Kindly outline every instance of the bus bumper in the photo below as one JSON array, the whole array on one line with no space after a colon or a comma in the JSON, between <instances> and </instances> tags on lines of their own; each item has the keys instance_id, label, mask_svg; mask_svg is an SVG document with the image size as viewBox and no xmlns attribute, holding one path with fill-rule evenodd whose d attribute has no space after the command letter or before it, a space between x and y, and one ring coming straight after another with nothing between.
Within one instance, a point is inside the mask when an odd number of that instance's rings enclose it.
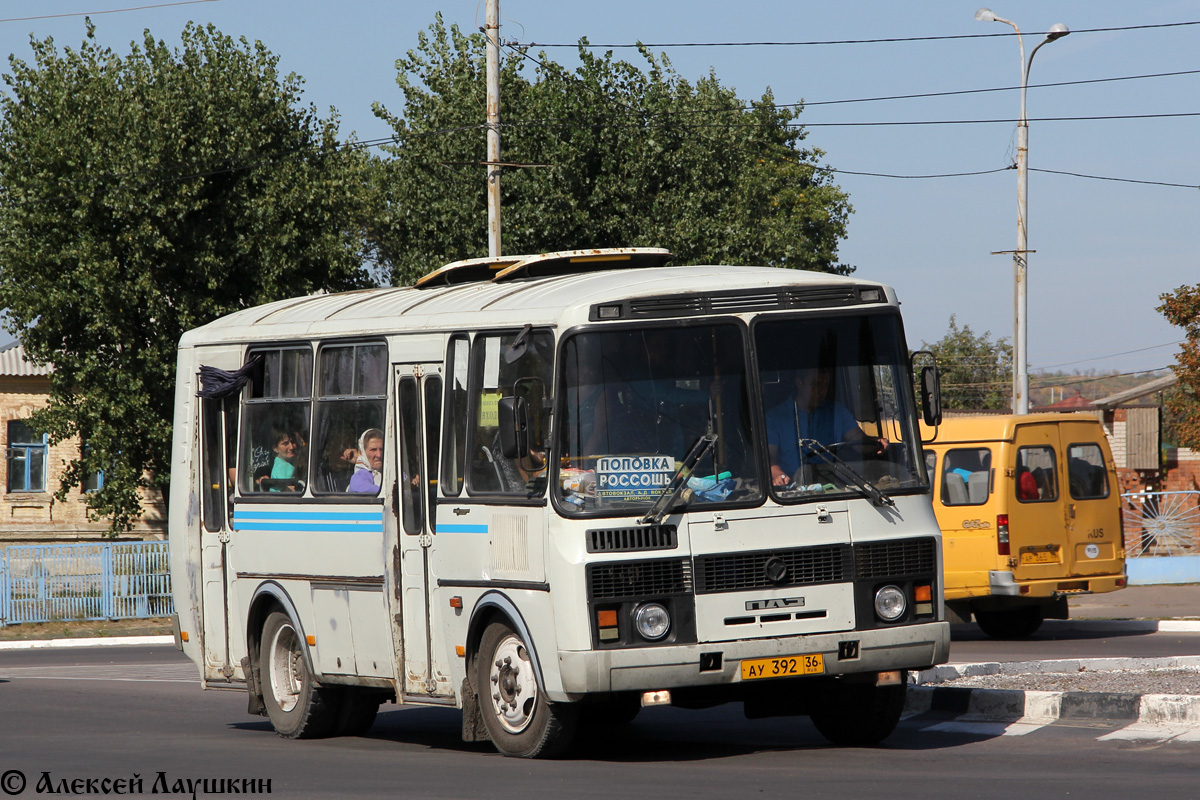
<instances>
[{"instance_id":1,"label":"bus bumper","mask_svg":"<svg viewBox=\"0 0 1200 800\"><path fill-rule=\"evenodd\" d=\"M950 628L948 621L891 628L813 635L600 651L558 651L563 694L547 692L552 701L577 700L580 695L594 692L645 691L738 683L741 679L740 662L746 659L822 654L826 676L905 669L920 669L947 662L949 654ZM857 647L842 646L842 642L858 642ZM857 655L838 658L849 652ZM707 669L701 670L702 657Z\"/></svg>"}]
</instances>

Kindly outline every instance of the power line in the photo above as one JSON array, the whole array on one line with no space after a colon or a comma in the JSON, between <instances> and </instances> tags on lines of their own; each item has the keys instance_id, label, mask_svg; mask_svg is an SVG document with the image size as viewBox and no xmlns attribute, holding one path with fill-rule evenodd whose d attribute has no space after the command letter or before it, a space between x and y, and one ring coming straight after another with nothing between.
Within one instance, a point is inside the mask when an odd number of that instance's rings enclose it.
<instances>
[{"instance_id":1,"label":"power line","mask_svg":"<svg viewBox=\"0 0 1200 800\"><path fill-rule=\"evenodd\" d=\"M163 3L134 7L96 11L67 13L0 19L0 23L29 21L75 17L97 16L101 15L154 9L203 3L220 2L220 0L179 0L175 2Z\"/></svg>"},{"instance_id":2,"label":"power line","mask_svg":"<svg viewBox=\"0 0 1200 800\"><path fill-rule=\"evenodd\" d=\"M1150 350L1182 344L1183 340L1172 342L1110 354L1068 362L1050 365L1043 367L1037 367L1038 370L1044 370L1108 358L1143 352Z\"/></svg>"},{"instance_id":3,"label":"power line","mask_svg":"<svg viewBox=\"0 0 1200 800\"><path fill-rule=\"evenodd\" d=\"M991 38L1016 36L1015 32L969 34L865 39L801 41L714 42L678 42L656 43L637 42L631 43L597 44L578 42L572 43L504 42L509 47L525 47L558 48L562 47L596 49L695 47L781 47L816 46L917 42ZM1167 28L1200 25L1200 21L1182 22L1071 30L1073 34Z\"/></svg>"}]
</instances>

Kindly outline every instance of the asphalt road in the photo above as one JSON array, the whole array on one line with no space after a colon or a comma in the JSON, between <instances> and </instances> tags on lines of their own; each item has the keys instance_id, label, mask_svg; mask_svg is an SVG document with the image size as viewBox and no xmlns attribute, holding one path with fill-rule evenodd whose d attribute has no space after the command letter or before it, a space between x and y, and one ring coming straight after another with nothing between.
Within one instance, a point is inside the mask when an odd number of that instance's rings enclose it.
<instances>
[{"instance_id":1,"label":"asphalt road","mask_svg":"<svg viewBox=\"0 0 1200 800\"><path fill-rule=\"evenodd\" d=\"M867 749L829 747L804 718L747 721L735 705L697 712L670 708L649 709L618 735L584 737L563 761L531 762L500 757L488 746L461 743L456 710L386 707L368 736L314 741L286 741L275 735L264 719L247 715L241 692L200 692L192 665L170 647L109 647L56 651L0 652L0 789L11 791L20 776L26 788L12 796L33 797L44 772L56 788L75 780L141 779L141 794L151 794L160 778L170 794L190 779L270 780L270 794L283 798L654 798L883 797L1057 798L1083 795L1091 800L1195 797L1200 736L1163 737L1096 722L1009 729L931 715L906 719L883 746ZM1136 641L1150 644L1163 634L1147 634Z\"/></svg>"}]
</instances>

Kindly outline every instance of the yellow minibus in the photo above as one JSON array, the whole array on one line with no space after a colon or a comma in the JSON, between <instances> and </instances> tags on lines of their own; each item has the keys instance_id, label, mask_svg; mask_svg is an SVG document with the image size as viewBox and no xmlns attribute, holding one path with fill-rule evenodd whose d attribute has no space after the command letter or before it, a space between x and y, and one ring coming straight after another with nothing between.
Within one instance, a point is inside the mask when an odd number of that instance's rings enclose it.
<instances>
[{"instance_id":1,"label":"yellow minibus","mask_svg":"<svg viewBox=\"0 0 1200 800\"><path fill-rule=\"evenodd\" d=\"M1096 417L1086 413L1045 413L1025 415L981 415L945 418L935 433L925 429L925 459L933 489L933 505L943 536L945 599L949 620L964 623L974 617L985 633L996 638L1021 638L1036 632L1045 618L1067 619L1070 596L1117 590L1125 585L1124 550L1118 488L1114 462L1102 427Z\"/></svg>"}]
</instances>

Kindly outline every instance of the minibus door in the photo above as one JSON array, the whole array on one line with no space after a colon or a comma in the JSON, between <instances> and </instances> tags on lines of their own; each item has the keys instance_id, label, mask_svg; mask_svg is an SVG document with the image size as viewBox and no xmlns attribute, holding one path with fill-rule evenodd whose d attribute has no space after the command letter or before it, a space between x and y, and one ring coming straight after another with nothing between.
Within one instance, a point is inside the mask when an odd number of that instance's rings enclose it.
<instances>
[{"instance_id":1,"label":"minibus door","mask_svg":"<svg viewBox=\"0 0 1200 800\"><path fill-rule=\"evenodd\" d=\"M1021 424L1016 428L1015 447L1011 448L1008 473L1013 478L1008 490L1017 496L1009 504L1010 549L1014 578L1019 581L1060 578L1064 571L1064 559L1070 558L1067 548L1066 525L1060 467L1063 458L1057 424Z\"/></svg>"},{"instance_id":2,"label":"minibus door","mask_svg":"<svg viewBox=\"0 0 1200 800\"><path fill-rule=\"evenodd\" d=\"M1115 491L1115 468L1110 473L1112 463L1100 425L1092 422L1063 420L1059 425L1061 461L1060 472L1067 533L1064 545L1064 564L1067 574L1080 576L1121 573L1123 568L1121 558L1120 498Z\"/></svg>"},{"instance_id":3,"label":"minibus door","mask_svg":"<svg viewBox=\"0 0 1200 800\"><path fill-rule=\"evenodd\" d=\"M229 563L232 522L232 490L231 473L234 463L233 444L236 440L236 396L223 398L203 398L200 402L200 455L202 467L200 477L201 512L200 531L202 562L202 596L201 635L204 653L204 676L206 680L229 681L234 673L230 657L229 607L230 603L230 578L233 573Z\"/></svg>"},{"instance_id":4,"label":"minibus door","mask_svg":"<svg viewBox=\"0 0 1200 800\"><path fill-rule=\"evenodd\" d=\"M430 568L430 550L434 545L438 456L442 386L441 367L435 364L395 365L397 430L396 465L397 490L393 508L399 515L398 528L400 555L396 578L401 592L404 692L413 695L452 695L447 670L435 663L430 621L433 578Z\"/></svg>"}]
</instances>

